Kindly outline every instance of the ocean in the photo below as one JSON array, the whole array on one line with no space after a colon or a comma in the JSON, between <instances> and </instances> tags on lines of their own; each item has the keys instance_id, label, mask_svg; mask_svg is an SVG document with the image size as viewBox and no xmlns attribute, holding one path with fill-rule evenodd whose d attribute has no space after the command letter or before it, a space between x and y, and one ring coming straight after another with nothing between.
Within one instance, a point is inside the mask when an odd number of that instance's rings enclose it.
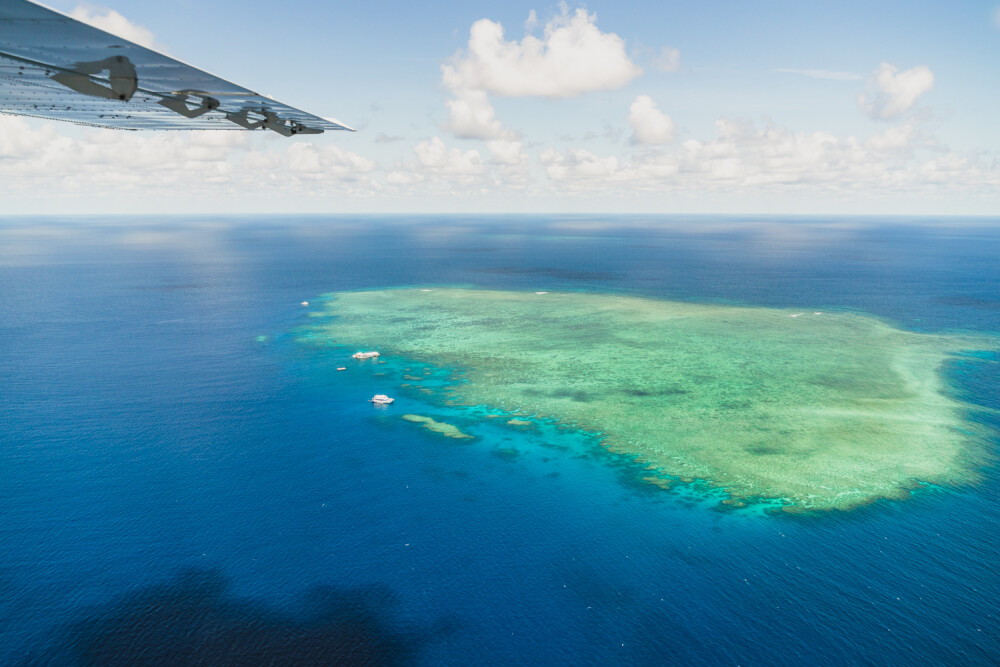
<instances>
[{"instance_id":1,"label":"ocean","mask_svg":"<svg viewBox=\"0 0 1000 667\"><path fill-rule=\"evenodd\" d=\"M520 431L484 418L482 411L403 391L387 409L370 405L372 393L396 392L377 371L337 373L351 349L302 344L312 303L328 292L416 285L447 285L513 290L606 292L703 303L860 312L917 332L1000 333L1000 219L672 216L33 217L0 219L0 663L18 665L232 664L607 665L1000 664L1000 477L996 463L1000 408L1000 357L988 352L958 356L942 370L952 394L969 404L969 421L991 434L979 483L959 488L926 485L903 501L882 501L849 511L788 516L721 509L718 492L692 485L665 491L642 482L643 466L602 449L594 437L543 421ZM429 414L476 437L448 439L399 419L405 413Z\"/></svg>"}]
</instances>

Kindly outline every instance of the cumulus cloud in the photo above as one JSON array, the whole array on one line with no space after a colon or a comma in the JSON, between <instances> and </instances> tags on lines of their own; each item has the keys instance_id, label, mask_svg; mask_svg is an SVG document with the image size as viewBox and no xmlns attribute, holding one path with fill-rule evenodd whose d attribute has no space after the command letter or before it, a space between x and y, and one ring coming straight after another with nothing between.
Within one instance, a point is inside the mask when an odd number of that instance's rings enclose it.
<instances>
[{"instance_id":1,"label":"cumulus cloud","mask_svg":"<svg viewBox=\"0 0 1000 667\"><path fill-rule=\"evenodd\" d=\"M480 182L487 166L477 149L463 151L453 147L449 148L439 136L419 143L412 149L417 160L401 161L386 175L386 182L391 185L404 188L418 184L425 189L431 186L450 190L456 186L466 186Z\"/></svg>"},{"instance_id":2,"label":"cumulus cloud","mask_svg":"<svg viewBox=\"0 0 1000 667\"><path fill-rule=\"evenodd\" d=\"M433 139L419 143L414 149L420 166L431 172L438 174L466 176L473 176L483 173L484 165L478 150L462 151L456 148L448 148L440 138L434 137Z\"/></svg>"},{"instance_id":3,"label":"cumulus cloud","mask_svg":"<svg viewBox=\"0 0 1000 667\"><path fill-rule=\"evenodd\" d=\"M286 160L289 171L297 175L314 180L326 179L330 177L349 178L375 170L375 164L372 160L345 150L335 145L318 146L308 142L295 142L287 149Z\"/></svg>"},{"instance_id":4,"label":"cumulus cloud","mask_svg":"<svg viewBox=\"0 0 1000 667\"><path fill-rule=\"evenodd\" d=\"M518 141L504 140L487 141L487 148L493 156L493 160L497 163L508 166L516 166L524 164L526 157L523 151L523 147L522 142Z\"/></svg>"},{"instance_id":5,"label":"cumulus cloud","mask_svg":"<svg viewBox=\"0 0 1000 667\"><path fill-rule=\"evenodd\" d=\"M564 98L574 97L590 92L619 88L638 76L642 70L627 56L624 40L614 33L602 33L596 24L596 16L581 8L571 13L566 5L562 4L560 13L547 23L541 38L527 33L521 41L507 41L502 24L486 19L477 20L471 27L467 48L442 65L442 82L454 97L448 101L449 116L446 128L460 138L514 139L513 133L505 130L496 116L488 96ZM530 31L538 18L532 11L525 28Z\"/></svg>"},{"instance_id":6,"label":"cumulus cloud","mask_svg":"<svg viewBox=\"0 0 1000 667\"><path fill-rule=\"evenodd\" d=\"M454 97L446 102L449 112L449 118L446 127L453 135L459 138L486 139L495 139L503 137L512 137L513 133L505 128L496 117L495 111L485 92L479 90L458 88L453 91Z\"/></svg>"},{"instance_id":7,"label":"cumulus cloud","mask_svg":"<svg viewBox=\"0 0 1000 667\"><path fill-rule=\"evenodd\" d=\"M600 182L606 184L612 181L621 180L622 173L619 159L614 156L601 157L587 150L572 148L564 152L560 152L548 147L540 153L540 163L545 166L548 177L554 181L566 183L577 184Z\"/></svg>"},{"instance_id":8,"label":"cumulus cloud","mask_svg":"<svg viewBox=\"0 0 1000 667\"><path fill-rule=\"evenodd\" d=\"M638 76L642 71L626 54L624 40L614 33L601 33L596 24L596 16L581 8L571 14L564 3L561 15L553 18L545 27L542 40L528 34L519 42L505 40L502 24L486 19L478 20L471 28L467 51L458 55L442 68L445 85L452 89L459 88L482 90L496 95L512 97L534 96L554 98L574 97L589 92L619 88Z\"/></svg>"},{"instance_id":9,"label":"cumulus cloud","mask_svg":"<svg viewBox=\"0 0 1000 667\"><path fill-rule=\"evenodd\" d=\"M531 167L528 154L524 152L524 147L521 141L501 140L486 141L486 147L492 157L490 161L493 168L489 175L495 187L505 189L513 188L522 189L531 185L534 180L531 175Z\"/></svg>"},{"instance_id":10,"label":"cumulus cloud","mask_svg":"<svg viewBox=\"0 0 1000 667\"><path fill-rule=\"evenodd\" d=\"M111 9L98 8L85 5L80 5L73 9L69 16L75 19L148 48L164 52L164 46L156 42L153 32L147 28L132 22L116 11Z\"/></svg>"},{"instance_id":11,"label":"cumulus cloud","mask_svg":"<svg viewBox=\"0 0 1000 667\"><path fill-rule=\"evenodd\" d=\"M672 141L675 129L675 125L671 118L659 110L655 102L648 95L638 95L631 105L628 121L633 131L632 140L633 144L664 144Z\"/></svg>"},{"instance_id":12,"label":"cumulus cloud","mask_svg":"<svg viewBox=\"0 0 1000 667\"><path fill-rule=\"evenodd\" d=\"M857 100L860 108L867 115L876 119L891 119L897 117L910 110L915 104L919 97L930 90L934 83L934 75L927 66L917 66L904 71L899 71L898 67L883 62L875 71L869 81L867 92L859 94Z\"/></svg>"}]
</instances>

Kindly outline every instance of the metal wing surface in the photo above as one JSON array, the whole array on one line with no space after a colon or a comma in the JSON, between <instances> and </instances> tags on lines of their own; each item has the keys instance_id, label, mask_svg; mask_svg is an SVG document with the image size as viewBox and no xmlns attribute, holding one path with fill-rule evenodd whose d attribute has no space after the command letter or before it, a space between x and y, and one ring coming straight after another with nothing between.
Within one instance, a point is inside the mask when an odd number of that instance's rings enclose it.
<instances>
[{"instance_id":1,"label":"metal wing surface","mask_svg":"<svg viewBox=\"0 0 1000 667\"><path fill-rule=\"evenodd\" d=\"M327 130L353 130L339 121L319 117L279 102L150 49L88 25L60 13L25 0L0 0L0 113L40 117L102 127L122 129L269 129L284 135L317 134Z\"/></svg>"}]
</instances>

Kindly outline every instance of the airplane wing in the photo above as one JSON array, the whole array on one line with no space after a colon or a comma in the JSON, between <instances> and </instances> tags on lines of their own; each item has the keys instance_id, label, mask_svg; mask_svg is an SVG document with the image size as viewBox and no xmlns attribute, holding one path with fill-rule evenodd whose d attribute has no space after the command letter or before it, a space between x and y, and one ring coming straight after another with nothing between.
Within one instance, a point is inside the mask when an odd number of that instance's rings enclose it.
<instances>
[{"instance_id":1,"label":"airplane wing","mask_svg":"<svg viewBox=\"0 0 1000 667\"><path fill-rule=\"evenodd\" d=\"M269 129L285 136L322 133L327 130L354 130L336 120L322 118L279 102L157 52L88 25L60 13L25 0L0 0L0 113L31 116L115 129Z\"/></svg>"}]
</instances>

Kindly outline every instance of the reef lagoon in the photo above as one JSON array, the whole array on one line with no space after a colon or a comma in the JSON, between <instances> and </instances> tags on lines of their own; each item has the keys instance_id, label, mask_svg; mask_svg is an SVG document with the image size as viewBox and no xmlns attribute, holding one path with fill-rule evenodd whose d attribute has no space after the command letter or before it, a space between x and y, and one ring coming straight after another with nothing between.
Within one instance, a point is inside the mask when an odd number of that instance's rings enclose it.
<instances>
[{"instance_id":1,"label":"reef lagoon","mask_svg":"<svg viewBox=\"0 0 1000 667\"><path fill-rule=\"evenodd\" d=\"M416 362L433 364L459 372L461 380L444 391L449 404L478 405L556 422L594 434L612 451L630 456L670 480L701 480L725 490L731 506L753 501L780 502L784 510L847 509L883 498L903 498L920 483L967 484L977 479L986 444L963 415L969 407L947 394L939 372L952 352L996 345L988 339L905 332L868 315L697 304L614 295L541 291L531 292L434 288L341 292L321 303L330 320L304 339L361 348L375 348ZM429 419L427 428L444 432L443 426ZM648 480L663 489L664 479Z\"/></svg>"},{"instance_id":2,"label":"reef lagoon","mask_svg":"<svg viewBox=\"0 0 1000 667\"><path fill-rule=\"evenodd\" d=\"M1000 654L1000 528L1000 355L1000 219L680 216L222 216L0 217L0 665L271 664L488 665L995 665ZM352 352L381 350L379 359L354 360ZM392 405L372 405L375 393L395 397ZM820 484L851 492L839 498Z\"/></svg>"}]
</instances>

